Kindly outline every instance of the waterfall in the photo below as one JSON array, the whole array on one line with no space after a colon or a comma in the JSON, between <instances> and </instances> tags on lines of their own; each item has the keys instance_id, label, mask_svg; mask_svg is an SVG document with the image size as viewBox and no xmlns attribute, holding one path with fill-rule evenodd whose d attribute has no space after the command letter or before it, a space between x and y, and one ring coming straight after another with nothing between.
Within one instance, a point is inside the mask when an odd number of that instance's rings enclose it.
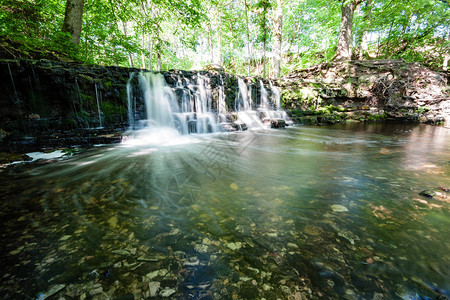
<instances>
[{"instance_id":1,"label":"waterfall","mask_svg":"<svg viewBox=\"0 0 450 300\"><path fill-rule=\"evenodd\" d=\"M266 88L265 88L263 83L261 79L259 82L260 86L261 100L261 105L260 105L263 110L268 110L269 108L268 93Z\"/></svg>"},{"instance_id":2,"label":"waterfall","mask_svg":"<svg viewBox=\"0 0 450 300\"><path fill-rule=\"evenodd\" d=\"M148 72L143 72L139 74L139 85L143 93L146 110L146 125L152 127L174 127L174 121L172 113L175 112L179 112L179 108L172 90L167 86L163 76L160 74L156 74Z\"/></svg>"},{"instance_id":3,"label":"waterfall","mask_svg":"<svg viewBox=\"0 0 450 300\"><path fill-rule=\"evenodd\" d=\"M237 118L238 123L244 124L250 128L261 128L263 125L260 119L257 111L252 110L252 106L251 97L249 97L249 88L245 82L242 78L238 78L238 84L239 92L235 104L235 110L237 113Z\"/></svg>"},{"instance_id":4,"label":"waterfall","mask_svg":"<svg viewBox=\"0 0 450 300\"><path fill-rule=\"evenodd\" d=\"M7 64L11 80L14 92L14 102L16 105L17 103L20 111L21 109L20 102L21 102L18 96L18 95L15 84L13 76L9 63Z\"/></svg>"},{"instance_id":5,"label":"waterfall","mask_svg":"<svg viewBox=\"0 0 450 300\"><path fill-rule=\"evenodd\" d=\"M219 131L216 119L216 114L212 108L212 102L211 89L206 77L199 74L197 76L197 85L192 84L187 78L179 76L175 84L174 90L177 92L178 98L172 88L167 85L163 75L147 72L142 72L138 74L139 88L142 92L145 104L146 116L146 120L140 120L141 128L169 128L176 129L180 134L199 133L209 133ZM134 124L137 120L134 119L133 97L131 81L133 74L127 84L128 112L129 123ZM183 79L187 83L187 88L183 84Z\"/></svg>"},{"instance_id":6,"label":"waterfall","mask_svg":"<svg viewBox=\"0 0 450 300\"><path fill-rule=\"evenodd\" d=\"M184 113L189 113L192 111L191 107L193 106L192 102L192 98L188 90L185 89L183 83L183 78L179 75L178 74L178 79L176 84L176 88L181 91L181 112ZM185 80L188 84L189 86L189 81L186 77Z\"/></svg>"},{"instance_id":7,"label":"waterfall","mask_svg":"<svg viewBox=\"0 0 450 300\"><path fill-rule=\"evenodd\" d=\"M223 78L221 74L219 77L219 83L218 90L219 94L218 103L218 114L219 120L222 124L222 122L226 122L226 116L227 112L226 105L226 101L225 88L223 82Z\"/></svg>"},{"instance_id":8,"label":"waterfall","mask_svg":"<svg viewBox=\"0 0 450 300\"><path fill-rule=\"evenodd\" d=\"M128 81L126 86L127 100L128 112L129 128L130 130L133 129L135 122L134 114L135 108L134 110L133 104L135 103L133 100L133 93L131 84L131 80L134 78L135 74L136 73L131 73Z\"/></svg>"},{"instance_id":9,"label":"waterfall","mask_svg":"<svg viewBox=\"0 0 450 300\"><path fill-rule=\"evenodd\" d=\"M238 78L238 87L239 91L235 104L235 111L247 111L251 110L251 97L249 97L249 93L247 84L245 82L242 78Z\"/></svg>"},{"instance_id":10,"label":"waterfall","mask_svg":"<svg viewBox=\"0 0 450 300\"><path fill-rule=\"evenodd\" d=\"M214 132L218 131L218 128L215 116L215 114L212 110L212 102L211 89L206 77L202 75L198 74L197 77L197 91L195 99L195 113L197 121L196 133L207 133Z\"/></svg>"},{"instance_id":11,"label":"waterfall","mask_svg":"<svg viewBox=\"0 0 450 300\"><path fill-rule=\"evenodd\" d=\"M280 89L277 87L273 85L272 81L269 81L269 83L272 93L273 104L274 102L276 106L276 111L281 110L281 96Z\"/></svg>"},{"instance_id":12,"label":"waterfall","mask_svg":"<svg viewBox=\"0 0 450 300\"><path fill-rule=\"evenodd\" d=\"M168 86L162 74L147 72L130 74L127 86L128 114L130 129L134 129L136 125L143 130L168 128L181 134L197 134L212 133L225 130L230 131L249 128L260 128L265 127L261 121L262 116L268 122L275 118L285 118L276 111L271 110L272 105L269 99L269 93L260 80L261 104L257 111L252 108L251 88L247 85L243 78L238 78L238 93L235 103L235 112L227 114L225 87L222 75L218 76L217 91L217 102L213 102L213 93L210 82L210 77L197 73L189 76L184 76L180 73L170 78L173 87ZM140 103L145 103L145 114L145 118L139 112L144 110ZM229 122L233 118L232 113L236 122ZM136 87L136 77L139 84Z\"/></svg>"},{"instance_id":13,"label":"waterfall","mask_svg":"<svg viewBox=\"0 0 450 300\"><path fill-rule=\"evenodd\" d=\"M99 96L98 92L97 83L95 83L95 89L97 104L98 113L99 121L99 127L101 128L103 127L102 124L101 112L100 105Z\"/></svg>"}]
</instances>

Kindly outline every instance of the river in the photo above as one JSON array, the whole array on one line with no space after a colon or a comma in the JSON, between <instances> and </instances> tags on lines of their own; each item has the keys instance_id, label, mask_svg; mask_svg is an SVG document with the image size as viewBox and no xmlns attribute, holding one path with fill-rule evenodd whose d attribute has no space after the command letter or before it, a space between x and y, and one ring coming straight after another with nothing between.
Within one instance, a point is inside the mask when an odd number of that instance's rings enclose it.
<instances>
[{"instance_id":1,"label":"river","mask_svg":"<svg viewBox=\"0 0 450 300\"><path fill-rule=\"evenodd\" d=\"M0 169L2 282L0 286L0 298L5 299L45 299L50 297L70 299L142 299L146 298L207 299L425 299L420 297L450 296L450 193L441 188L450 188L450 130L440 127L384 123L380 124L325 127L297 126L279 130L256 130L243 132L180 136L163 133L145 140L131 138L121 145L95 147L72 157L48 161L42 160Z\"/></svg>"}]
</instances>

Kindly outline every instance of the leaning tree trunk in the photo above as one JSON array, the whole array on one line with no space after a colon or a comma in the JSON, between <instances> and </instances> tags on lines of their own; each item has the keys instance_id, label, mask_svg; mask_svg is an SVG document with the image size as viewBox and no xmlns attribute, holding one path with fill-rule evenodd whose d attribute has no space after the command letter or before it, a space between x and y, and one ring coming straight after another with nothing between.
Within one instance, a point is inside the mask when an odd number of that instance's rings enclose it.
<instances>
[{"instance_id":1,"label":"leaning tree trunk","mask_svg":"<svg viewBox=\"0 0 450 300\"><path fill-rule=\"evenodd\" d=\"M363 19L365 24L363 28L359 33L356 39L357 46L359 49L359 60L363 60L365 56L368 56L368 46L369 48L368 41L369 37L368 36L368 32L367 28L370 21L373 10L373 0L368 0L366 5L366 9L364 13Z\"/></svg>"},{"instance_id":2,"label":"leaning tree trunk","mask_svg":"<svg viewBox=\"0 0 450 300\"><path fill-rule=\"evenodd\" d=\"M340 34L339 34L337 50L335 57L335 60L341 60L339 61L347 60L351 60L352 50L351 46L352 40L352 33L353 17L354 11L356 7L356 3L352 1L352 2L345 4L345 1L341 7L341 19Z\"/></svg>"},{"instance_id":3,"label":"leaning tree trunk","mask_svg":"<svg viewBox=\"0 0 450 300\"><path fill-rule=\"evenodd\" d=\"M274 77L279 77L280 75L281 66L282 50L282 10L283 0L277 0L277 6L275 19L274 26L275 44L274 47L275 48L274 55Z\"/></svg>"},{"instance_id":4,"label":"leaning tree trunk","mask_svg":"<svg viewBox=\"0 0 450 300\"><path fill-rule=\"evenodd\" d=\"M62 27L62 31L67 33L71 35L71 41L75 44L79 44L81 35L84 0L67 0L66 5L65 12L65 16Z\"/></svg>"},{"instance_id":5,"label":"leaning tree trunk","mask_svg":"<svg viewBox=\"0 0 450 300\"><path fill-rule=\"evenodd\" d=\"M445 46L444 50L446 50L444 55L443 64L443 70L446 71L448 70L448 65L450 60L450 56L449 51L448 44L450 44L450 28L447 33L446 44L444 40L444 44Z\"/></svg>"},{"instance_id":6,"label":"leaning tree trunk","mask_svg":"<svg viewBox=\"0 0 450 300\"><path fill-rule=\"evenodd\" d=\"M248 62L248 66L247 75L250 76L251 65L251 61L250 42L250 34L248 12L248 5L246 0L244 0L245 11L246 27L247 45Z\"/></svg>"}]
</instances>

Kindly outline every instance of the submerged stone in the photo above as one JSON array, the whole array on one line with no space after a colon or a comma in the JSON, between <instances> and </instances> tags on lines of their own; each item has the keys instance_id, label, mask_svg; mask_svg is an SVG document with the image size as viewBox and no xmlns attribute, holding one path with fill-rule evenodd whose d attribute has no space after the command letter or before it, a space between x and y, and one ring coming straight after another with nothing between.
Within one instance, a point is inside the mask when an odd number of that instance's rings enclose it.
<instances>
[{"instance_id":1,"label":"submerged stone","mask_svg":"<svg viewBox=\"0 0 450 300\"><path fill-rule=\"evenodd\" d=\"M235 191L238 190L239 187L238 186L236 183L231 183L230 186L231 189Z\"/></svg>"},{"instance_id":2,"label":"submerged stone","mask_svg":"<svg viewBox=\"0 0 450 300\"><path fill-rule=\"evenodd\" d=\"M168 270L166 269L162 269L158 270L151 272L146 275L147 278L151 280L159 276L161 277L165 276L168 272Z\"/></svg>"},{"instance_id":3,"label":"submerged stone","mask_svg":"<svg viewBox=\"0 0 450 300\"><path fill-rule=\"evenodd\" d=\"M341 205L331 205L331 207L334 213L335 212L348 212L348 210L345 206Z\"/></svg>"},{"instance_id":4,"label":"submerged stone","mask_svg":"<svg viewBox=\"0 0 450 300\"><path fill-rule=\"evenodd\" d=\"M419 194L419 195L429 198L433 198L435 195L435 193L431 191L427 190L423 190L425 191L421 191Z\"/></svg>"},{"instance_id":5,"label":"submerged stone","mask_svg":"<svg viewBox=\"0 0 450 300\"><path fill-rule=\"evenodd\" d=\"M160 282L155 282L151 281L153 282L149 282L148 286L149 288L150 297L154 297L156 296L161 284Z\"/></svg>"},{"instance_id":6,"label":"submerged stone","mask_svg":"<svg viewBox=\"0 0 450 300\"><path fill-rule=\"evenodd\" d=\"M207 253L208 251L208 246L203 244L196 244L194 248L195 250L196 251L200 253Z\"/></svg>"},{"instance_id":7,"label":"submerged stone","mask_svg":"<svg viewBox=\"0 0 450 300\"><path fill-rule=\"evenodd\" d=\"M163 297L169 297L175 293L176 293L176 290L174 289L168 288L166 287L165 289L160 292L160 296Z\"/></svg>"},{"instance_id":8,"label":"submerged stone","mask_svg":"<svg viewBox=\"0 0 450 300\"><path fill-rule=\"evenodd\" d=\"M233 250L237 250L241 248L242 247L242 243L240 242L235 242L237 243L230 242L232 243L228 243L227 246L229 249Z\"/></svg>"},{"instance_id":9,"label":"submerged stone","mask_svg":"<svg viewBox=\"0 0 450 300\"><path fill-rule=\"evenodd\" d=\"M113 228L117 227L118 221L118 220L117 216L113 216L107 220L108 225L112 228Z\"/></svg>"},{"instance_id":10,"label":"submerged stone","mask_svg":"<svg viewBox=\"0 0 450 300\"><path fill-rule=\"evenodd\" d=\"M37 300L44 300L54 295L64 289L67 286L64 284L55 284L51 289L44 293L39 294Z\"/></svg>"},{"instance_id":11,"label":"submerged stone","mask_svg":"<svg viewBox=\"0 0 450 300\"><path fill-rule=\"evenodd\" d=\"M287 243L287 247L290 248L298 249L299 248L297 244L293 243Z\"/></svg>"},{"instance_id":12,"label":"submerged stone","mask_svg":"<svg viewBox=\"0 0 450 300\"><path fill-rule=\"evenodd\" d=\"M72 237L71 235L66 235L62 237L61 236L60 241L65 241Z\"/></svg>"}]
</instances>

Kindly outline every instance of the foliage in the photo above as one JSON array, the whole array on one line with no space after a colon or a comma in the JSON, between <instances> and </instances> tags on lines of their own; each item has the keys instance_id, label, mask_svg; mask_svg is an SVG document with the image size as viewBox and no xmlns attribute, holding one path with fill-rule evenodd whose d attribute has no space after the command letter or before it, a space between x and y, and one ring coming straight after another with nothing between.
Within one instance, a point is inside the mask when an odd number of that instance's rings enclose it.
<instances>
[{"instance_id":1,"label":"foliage","mask_svg":"<svg viewBox=\"0 0 450 300\"><path fill-rule=\"evenodd\" d=\"M212 0L85 0L81 40L79 46L72 45L61 31L65 8L65 1L55 0L3 0L0 5L0 36L10 44L15 41L21 55L27 58L36 56L36 49L44 49L60 59L76 60L88 63L158 69L200 69L212 63L223 65L226 71L239 74L263 75L264 66L273 76L274 36L273 32L277 0L244 0L234 1ZM365 0L357 7L353 21L353 42L355 58L360 53L367 58L399 58L409 61L418 61L436 69L441 69L445 55L449 52L450 20L450 7L448 1L440 0ZM283 0L282 49L282 74L323 62L329 62L335 53L340 23L340 6L346 2L321 0ZM360 47L364 36L368 42L368 50L363 53Z\"/></svg>"}]
</instances>

